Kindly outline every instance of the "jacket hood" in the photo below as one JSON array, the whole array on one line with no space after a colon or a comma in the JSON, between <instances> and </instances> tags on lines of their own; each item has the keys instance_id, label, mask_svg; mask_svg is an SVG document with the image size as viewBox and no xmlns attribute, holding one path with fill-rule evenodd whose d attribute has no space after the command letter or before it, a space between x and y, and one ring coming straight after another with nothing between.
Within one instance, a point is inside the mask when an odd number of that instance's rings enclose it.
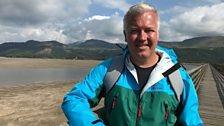
<instances>
[{"instance_id":1,"label":"jacket hood","mask_svg":"<svg viewBox=\"0 0 224 126\"><path fill-rule=\"evenodd\" d=\"M175 52L174 53L173 49L169 49L158 46L156 48L156 53L160 55L161 59L160 60L157 64L156 66L151 73L150 77L149 77L147 82L141 93L141 97L145 91L156 83L164 78L163 73L169 69L177 63L177 58ZM126 50L124 54L127 55L126 58L125 63L127 68L133 76L135 79L138 84L138 79L136 70L130 59L130 56L128 54L128 50Z\"/></svg>"},{"instance_id":2,"label":"jacket hood","mask_svg":"<svg viewBox=\"0 0 224 126\"><path fill-rule=\"evenodd\" d=\"M173 49L166 48L159 46L157 46L156 49L156 51L162 51L168 54L174 64L175 64L179 61L177 61L177 57Z\"/></svg>"}]
</instances>

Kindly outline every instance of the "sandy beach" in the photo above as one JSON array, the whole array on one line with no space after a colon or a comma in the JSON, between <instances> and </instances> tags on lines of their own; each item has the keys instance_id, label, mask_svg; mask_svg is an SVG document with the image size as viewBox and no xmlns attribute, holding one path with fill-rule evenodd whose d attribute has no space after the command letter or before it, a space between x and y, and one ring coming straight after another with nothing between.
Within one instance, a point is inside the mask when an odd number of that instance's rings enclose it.
<instances>
[{"instance_id":1,"label":"sandy beach","mask_svg":"<svg viewBox=\"0 0 224 126\"><path fill-rule=\"evenodd\" d=\"M47 59L29 58L10 58L0 57L0 67L5 68L19 68L17 67L24 68L58 68L79 68L92 67L100 63L102 61L92 60L72 60L54 59Z\"/></svg>"},{"instance_id":2,"label":"sandy beach","mask_svg":"<svg viewBox=\"0 0 224 126\"><path fill-rule=\"evenodd\" d=\"M63 123L67 121L61 109L61 105L64 95L70 91L76 82L81 80L72 80L74 81L53 82L49 82L38 84L32 84L20 86L0 87L0 106L1 110L0 115L0 125L3 126L58 126ZM79 60L71 60L49 59L35 59L13 58L0 58L0 66L5 68L9 67L12 68L21 67L40 68L55 67L62 68L66 67L67 68L72 67L70 68L77 67L92 67L98 64L101 61Z\"/></svg>"}]
</instances>

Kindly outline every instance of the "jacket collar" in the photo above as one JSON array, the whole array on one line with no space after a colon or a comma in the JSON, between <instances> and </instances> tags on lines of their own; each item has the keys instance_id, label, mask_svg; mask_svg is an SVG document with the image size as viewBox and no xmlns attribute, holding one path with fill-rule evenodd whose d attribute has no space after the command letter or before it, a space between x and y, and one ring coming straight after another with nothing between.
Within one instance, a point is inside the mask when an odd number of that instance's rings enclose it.
<instances>
[{"instance_id":1,"label":"jacket collar","mask_svg":"<svg viewBox=\"0 0 224 126\"><path fill-rule=\"evenodd\" d=\"M172 60L171 58L166 51L165 51L160 48L156 48L156 53L160 55L161 59L160 60L157 64L156 66L151 73L145 86L142 91L140 96L142 96L145 91L152 86L164 78L165 77L161 74L163 73L173 66L174 65L175 65ZM130 56L128 55L125 60L125 64L127 68L133 76L135 79L138 84L138 79L136 70L130 59Z\"/></svg>"}]
</instances>

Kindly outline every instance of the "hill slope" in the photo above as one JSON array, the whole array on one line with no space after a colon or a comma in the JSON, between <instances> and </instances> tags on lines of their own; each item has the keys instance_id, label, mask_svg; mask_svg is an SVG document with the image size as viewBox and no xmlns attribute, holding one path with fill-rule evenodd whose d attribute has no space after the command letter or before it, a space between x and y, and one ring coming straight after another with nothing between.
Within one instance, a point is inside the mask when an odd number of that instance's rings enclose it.
<instances>
[{"instance_id":1,"label":"hill slope","mask_svg":"<svg viewBox=\"0 0 224 126\"><path fill-rule=\"evenodd\" d=\"M113 56L121 53L121 49L115 44L110 43L100 40L92 39L84 42L80 42L69 44L63 44L59 42L55 41L46 41L42 42L38 41L30 40L26 42L11 42L0 44L0 56L11 57L28 57L32 58L36 57L43 58L52 58L75 59L94 59L101 60L109 58ZM224 63L224 56L220 56L224 54L224 37L220 36L216 37L201 37L189 39L182 42L159 42L159 46L160 45L164 47L173 48L182 62L197 62L220 63ZM124 48L127 45L123 44L119 44Z\"/></svg>"},{"instance_id":2,"label":"hill slope","mask_svg":"<svg viewBox=\"0 0 224 126\"><path fill-rule=\"evenodd\" d=\"M91 48L98 49L96 48L101 49L118 49L119 47L118 48L117 44L109 43L105 41L101 40L93 39L89 39L91 40L87 40L84 42L76 42L68 45L71 47L76 48ZM119 44L121 47L125 47L126 44L123 44L119 43Z\"/></svg>"},{"instance_id":3,"label":"hill slope","mask_svg":"<svg viewBox=\"0 0 224 126\"><path fill-rule=\"evenodd\" d=\"M78 46L73 47L73 46L60 43L56 41L44 41L42 42L38 41L30 40L26 42L9 42L1 44L0 45L0 56L9 57L19 57L38 58L53 58L72 59L95 59L100 60L105 59L114 55L116 55L120 53L120 52L119 48L114 45L114 50L100 47L96 48L89 46L89 41L86 45L82 43L82 45L77 44ZM112 45L109 42L108 45ZM98 44L96 43L96 45L100 45Z\"/></svg>"},{"instance_id":4,"label":"hill slope","mask_svg":"<svg viewBox=\"0 0 224 126\"><path fill-rule=\"evenodd\" d=\"M217 36L213 37L198 37L190 39L187 39L181 42L159 42L159 45L166 47L173 48L213 48L224 47L224 36Z\"/></svg>"}]
</instances>

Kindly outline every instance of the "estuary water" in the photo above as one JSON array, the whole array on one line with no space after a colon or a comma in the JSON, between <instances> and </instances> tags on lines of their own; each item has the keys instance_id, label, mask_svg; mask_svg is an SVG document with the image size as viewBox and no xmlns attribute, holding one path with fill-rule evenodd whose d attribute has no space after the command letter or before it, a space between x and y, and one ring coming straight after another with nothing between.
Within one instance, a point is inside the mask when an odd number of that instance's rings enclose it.
<instances>
[{"instance_id":1,"label":"estuary water","mask_svg":"<svg viewBox=\"0 0 224 126\"><path fill-rule=\"evenodd\" d=\"M89 72L91 68L0 68L0 86L6 86L19 85L30 84L46 82L66 81L79 80L84 78ZM199 65L193 64L184 64L187 70L192 69L198 66Z\"/></svg>"},{"instance_id":2,"label":"estuary water","mask_svg":"<svg viewBox=\"0 0 224 126\"><path fill-rule=\"evenodd\" d=\"M91 68L0 68L0 86L7 86L16 85L23 84L21 85L28 84L37 83L53 81L62 81L79 80L83 78L89 73L90 69Z\"/></svg>"}]
</instances>

